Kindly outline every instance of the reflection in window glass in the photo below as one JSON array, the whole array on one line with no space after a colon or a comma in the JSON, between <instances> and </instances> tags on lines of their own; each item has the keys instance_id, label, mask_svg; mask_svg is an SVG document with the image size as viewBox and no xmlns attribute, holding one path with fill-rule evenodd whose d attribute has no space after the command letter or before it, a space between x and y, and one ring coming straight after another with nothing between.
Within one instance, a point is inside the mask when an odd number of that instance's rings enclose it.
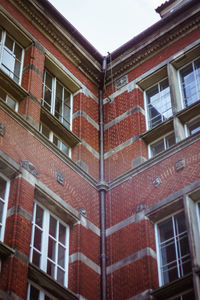
<instances>
[{"instance_id":1,"label":"reflection in window glass","mask_svg":"<svg viewBox=\"0 0 200 300\"><path fill-rule=\"evenodd\" d=\"M148 128L152 128L159 124L167 119L172 116L172 111L170 93L168 81L168 79L165 79L146 91L147 100L148 120Z\"/></svg>"},{"instance_id":2,"label":"reflection in window glass","mask_svg":"<svg viewBox=\"0 0 200 300\"><path fill-rule=\"evenodd\" d=\"M0 241L3 241L3 238L5 226L6 212L7 208L8 196L8 183L4 178L0 177Z\"/></svg>"},{"instance_id":3,"label":"reflection in window glass","mask_svg":"<svg viewBox=\"0 0 200 300\"><path fill-rule=\"evenodd\" d=\"M68 226L62 223L54 216L47 210L44 210L39 204L35 203L34 208L32 226L32 236L30 256L30 261L35 264L52 277L62 284L66 286L67 284L67 268L68 230Z\"/></svg>"},{"instance_id":4,"label":"reflection in window glass","mask_svg":"<svg viewBox=\"0 0 200 300\"><path fill-rule=\"evenodd\" d=\"M181 82L184 100L185 106L189 106L196 102L200 100L200 58L191 63L185 67L180 71Z\"/></svg>"},{"instance_id":5,"label":"reflection in window glass","mask_svg":"<svg viewBox=\"0 0 200 300\"><path fill-rule=\"evenodd\" d=\"M69 129L70 129L71 116L71 103L70 105L71 99L70 101L71 96L70 92L66 89L61 82L59 82L57 78L52 76L47 70L45 70L43 84L43 90L42 105L47 109L62 123Z\"/></svg>"},{"instance_id":6,"label":"reflection in window glass","mask_svg":"<svg viewBox=\"0 0 200 300\"><path fill-rule=\"evenodd\" d=\"M5 40L2 50L1 67L2 70L15 81L20 84L20 79L22 67L22 55L23 51L21 47L4 31L3 32L5 39L2 40Z\"/></svg>"},{"instance_id":7,"label":"reflection in window glass","mask_svg":"<svg viewBox=\"0 0 200 300\"><path fill-rule=\"evenodd\" d=\"M175 144L175 137L174 133L172 133L170 134L155 142L156 143L151 144L150 149L151 147L151 154L153 157L158 154L167 149L171 147Z\"/></svg>"},{"instance_id":8,"label":"reflection in window glass","mask_svg":"<svg viewBox=\"0 0 200 300\"><path fill-rule=\"evenodd\" d=\"M195 122L194 122L190 125L188 126L189 130L189 134L192 135L200 131L200 120L199 120Z\"/></svg>"},{"instance_id":9,"label":"reflection in window glass","mask_svg":"<svg viewBox=\"0 0 200 300\"><path fill-rule=\"evenodd\" d=\"M185 219L184 212L180 213L171 217L164 221L159 224L158 225L159 240L160 262L160 269L162 281L162 284L165 284L175 280L191 272L191 260L189 251L189 247L186 227L185 224Z\"/></svg>"}]
</instances>

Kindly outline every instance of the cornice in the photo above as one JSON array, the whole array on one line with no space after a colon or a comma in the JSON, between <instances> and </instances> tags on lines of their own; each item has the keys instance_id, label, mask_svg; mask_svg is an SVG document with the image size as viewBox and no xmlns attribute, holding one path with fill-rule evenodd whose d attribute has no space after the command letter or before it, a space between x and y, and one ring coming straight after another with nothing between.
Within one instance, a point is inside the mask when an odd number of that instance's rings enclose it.
<instances>
[{"instance_id":1,"label":"cornice","mask_svg":"<svg viewBox=\"0 0 200 300\"><path fill-rule=\"evenodd\" d=\"M175 23L174 21L166 26L165 28L160 27L157 32L155 32L150 36L147 35L143 41L136 43L134 47L128 49L128 51L112 61L112 67L109 63L107 74L106 83L107 85L111 83L111 74L115 80L128 73L151 58L157 54L167 46L167 47L183 37L200 26L200 12L191 14L190 18L185 20L186 16L184 18L184 22L181 17L179 21ZM112 69L112 72L108 72Z\"/></svg>"},{"instance_id":2,"label":"cornice","mask_svg":"<svg viewBox=\"0 0 200 300\"><path fill-rule=\"evenodd\" d=\"M101 67L99 63L80 45L78 43L73 37L68 34L66 30L57 24L55 20L51 19L46 12L41 9L34 1L30 0L26 1L20 0L9 0L20 12L50 40L53 44L57 46L66 57L93 82L99 86L100 80L100 75Z\"/></svg>"}]
</instances>

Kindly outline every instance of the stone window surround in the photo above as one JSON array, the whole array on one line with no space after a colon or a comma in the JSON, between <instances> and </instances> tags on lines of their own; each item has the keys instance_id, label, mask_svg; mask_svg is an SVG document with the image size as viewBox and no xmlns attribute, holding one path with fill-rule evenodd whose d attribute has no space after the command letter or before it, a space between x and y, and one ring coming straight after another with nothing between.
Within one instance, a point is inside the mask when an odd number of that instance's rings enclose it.
<instances>
[{"instance_id":1,"label":"stone window surround","mask_svg":"<svg viewBox=\"0 0 200 300\"><path fill-rule=\"evenodd\" d=\"M156 233L156 225L157 223L178 211L184 210L185 214L186 222L186 226L188 233L188 238L189 244L192 263L192 273L185 276L170 283L160 287L158 289L154 290L152 294L158 299L163 299L162 295L167 294L171 297L174 295L169 291L173 291L172 286L180 286L181 290L179 291L183 291L183 286L186 288L192 288L192 284L196 295L197 295L197 300L200 295L200 283L199 279L200 271L200 258L198 249L200 249L200 241L199 237L200 231L200 220L199 216L198 205L200 198L200 187L197 188L187 193L180 197L176 198L154 205L146 211L146 215L152 222L155 226L155 235ZM184 284L185 278L193 277L193 284L191 279L189 280L190 284ZM181 283L183 280L183 284Z\"/></svg>"},{"instance_id":2,"label":"stone window surround","mask_svg":"<svg viewBox=\"0 0 200 300\"><path fill-rule=\"evenodd\" d=\"M151 129L146 131L144 134L141 134L141 138L143 138L146 143L149 144L156 140L161 136L167 134L174 129L176 139L176 143L186 138L187 136L185 128L185 123L189 121L193 118L199 114L200 104L197 102L188 107L184 107L180 80L179 75L179 70L199 56L200 45L199 43L191 49L186 49L186 52L181 52L157 70L154 70L154 72L136 82L143 90L145 90L152 86L155 83L167 77L168 77L170 89L171 98L173 114L170 118ZM147 119L147 113L146 98L145 101L146 121Z\"/></svg>"}]
</instances>

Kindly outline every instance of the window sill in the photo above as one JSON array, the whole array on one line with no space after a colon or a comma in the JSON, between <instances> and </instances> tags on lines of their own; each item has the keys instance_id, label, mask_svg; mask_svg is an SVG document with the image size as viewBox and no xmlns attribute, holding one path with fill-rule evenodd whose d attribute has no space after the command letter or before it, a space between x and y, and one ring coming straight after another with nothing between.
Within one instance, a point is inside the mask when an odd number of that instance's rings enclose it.
<instances>
[{"instance_id":1,"label":"window sill","mask_svg":"<svg viewBox=\"0 0 200 300\"><path fill-rule=\"evenodd\" d=\"M151 294L157 300L162 300L167 299L180 293L188 290L192 288L193 288L193 276L191 272L183 277L167 284L153 291Z\"/></svg>"},{"instance_id":2,"label":"window sill","mask_svg":"<svg viewBox=\"0 0 200 300\"><path fill-rule=\"evenodd\" d=\"M41 107L41 122L42 122L46 125L56 134L65 142L71 147L73 147L82 141L74 134L68 129L46 109L43 107Z\"/></svg>"},{"instance_id":3,"label":"window sill","mask_svg":"<svg viewBox=\"0 0 200 300\"><path fill-rule=\"evenodd\" d=\"M12 97L19 102L23 100L25 97L29 95L29 93L18 84L10 77L3 71L0 68L0 86Z\"/></svg>"},{"instance_id":4,"label":"window sill","mask_svg":"<svg viewBox=\"0 0 200 300\"><path fill-rule=\"evenodd\" d=\"M200 100L191 105L178 112L177 113L176 115L180 120L183 124L187 122L193 118L200 115Z\"/></svg>"},{"instance_id":5,"label":"window sill","mask_svg":"<svg viewBox=\"0 0 200 300\"><path fill-rule=\"evenodd\" d=\"M11 248L2 242L0 242L0 257L3 257L4 258L9 256L15 253L14 249Z\"/></svg>"},{"instance_id":6,"label":"window sill","mask_svg":"<svg viewBox=\"0 0 200 300\"><path fill-rule=\"evenodd\" d=\"M30 280L37 284L42 288L48 292L53 296L59 299L60 300L77 300L78 298L74 293L67 288L66 288L59 283L50 276L43 271L32 263L29 263L29 271L28 275Z\"/></svg>"},{"instance_id":7,"label":"window sill","mask_svg":"<svg viewBox=\"0 0 200 300\"><path fill-rule=\"evenodd\" d=\"M148 144L149 144L162 136L168 133L174 129L173 126L173 116L171 117L165 121L161 123L155 127L151 129L140 135L141 138Z\"/></svg>"}]
</instances>

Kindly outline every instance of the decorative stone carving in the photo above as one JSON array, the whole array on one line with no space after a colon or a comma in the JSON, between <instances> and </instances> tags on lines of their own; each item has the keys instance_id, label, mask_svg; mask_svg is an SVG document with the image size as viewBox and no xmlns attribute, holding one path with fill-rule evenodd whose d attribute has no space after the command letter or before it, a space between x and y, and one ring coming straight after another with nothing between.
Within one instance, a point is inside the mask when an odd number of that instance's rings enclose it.
<instances>
[{"instance_id":1,"label":"decorative stone carving","mask_svg":"<svg viewBox=\"0 0 200 300\"><path fill-rule=\"evenodd\" d=\"M162 182L160 178L161 177L156 177L158 178L155 178L153 182L152 182L155 187L158 187Z\"/></svg>"},{"instance_id":2,"label":"decorative stone carving","mask_svg":"<svg viewBox=\"0 0 200 300\"><path fill-rule=\"evenodd\" d=\"M80 214L85 217L87 217L87 214L86 209L82 208L80 210Z\"/></svg>"},{"instance_id":3,"label":"decorative stone carving","mask_svg":"<svg viewBox=\"0 0 200 300\"><path fill-rule=\"evenodd\" d=\"M146 204L144 203L139 203L138 205L137 203L136 209L136 213L138 213L145 209L146 208Z\"/></svg>"},{"instance_id":4,"label":"decorative stone carving","mask_svg":"<svg viewBox=\"0 0 200 300\"><path fill-rule=\"evenodd\" d=\"M185 166L185 159L184 158L179 160L176 162L176 171L178 171L184 168Z\"/></svg>"},{"instance_id":5,"label":"decorative stone carving","mask_svg":"<svg viewBox=\"0 0 200 300\"><path fill-rule=\"evenodd\" d=\"M126 75L120 78L116 81L116 90L120 89L122 87L127 84L128 84L128 75Z\"/></svg>"},{"instance_id":6,"label":"decorative stone carving","mask_svg":"<svg viewBox=\"0 0 200 300\"><path fill-rule=\"evenodd\" d=\"M63 186L64 186L64 175L58 171L56 171L56 181Z\"/></svg>"},{"instance_id":7,"label":"decorative stone carving","mask_svg":"<svg viewBox=\"0 0 200 300\"><path fill-rule=\"evenodd\" d=\"M0 136L4 136L5 134L5 127L1 122L0 124Z\"/></svg>"},{"instance_id":8,"label":"decorative stone carving","mask_svg":"<svg viewBox=\"0 0 200 300\"><path fill-rule=\"evenodd\" d=\"M25 169L33 175L33 176L38 177L39 173L37 171L35 167L32 163L27 160L22 160L21 164L24 169Z\"/></svg>"}]
</instances>

